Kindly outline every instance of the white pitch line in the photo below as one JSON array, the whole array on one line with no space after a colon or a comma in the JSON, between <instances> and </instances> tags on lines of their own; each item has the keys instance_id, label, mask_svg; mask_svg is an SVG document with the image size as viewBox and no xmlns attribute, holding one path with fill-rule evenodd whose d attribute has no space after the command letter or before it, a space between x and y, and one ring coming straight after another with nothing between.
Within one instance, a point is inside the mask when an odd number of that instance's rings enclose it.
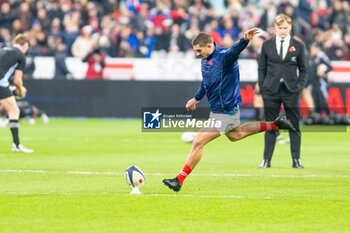
<instances>
[{"instance_id":1,"label":"white pitch line","mask_svg":"<svg viewBox=\"0 0 350 233\"><path fill-rule=\"evenodd\" d=\"M198 173L200 174L193 173L195 174L191 174L191 176L200 176L235 177L261 177L284 178L350 178L350 175L328 175L316 174L294 175L286 175L264 174L204 174ZM90 175L122 175L125 173L117 172L103 172L81 171L60 171L40 170L0 170L0 173L29 173L52 174L67 174ZM150 176L172 176L176 174L168 173L145 173L145 175Z\"/></svg>"},{"instance_id":2,"label":"white pitch line","mask_svg":"<svg viewBox=\"0 0 350 233\"><path fill-rule=\"evenodd\" d=\"M263 196L249 197L245 196L223 195L209 195L181 194L146 194L136 195L112 193L105 193L107 192L99 193L79 193L53 192L4 192L3 195L55 195L59 195L70 196L79 195L100 196L106 195L117 196L127 196L148 197L183 197L204 198L211 198L232 199L266 199L270 200L277 199L286 199L288 198L276 197Z\"/></svg>"},{"instance_id":3,"label":"white pitch line","mask_svg":"<svg viewBox=\"0 0 350 233\"><path fill-rule=\"evenodd\" d=\"M184 195L178 194L146 194L143 196L168 197L194 197L199 198L197 197L206 198L222 198L241 199L284 199L286 198L273 197L265 196L267 197L261 196L263 197L247 197L243 196L225 195L201 195L183 194Z\"/></svg>"}]
</instances>

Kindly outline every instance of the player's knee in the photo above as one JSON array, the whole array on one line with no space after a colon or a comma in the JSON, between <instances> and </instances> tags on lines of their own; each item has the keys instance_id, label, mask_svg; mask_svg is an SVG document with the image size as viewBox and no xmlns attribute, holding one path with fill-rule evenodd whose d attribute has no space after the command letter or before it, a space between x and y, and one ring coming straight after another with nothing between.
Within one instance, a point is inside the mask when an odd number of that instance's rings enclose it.
<instances>
[{"instance_id":1,"label":"player's knee","mask_svg":"<svg viewBox=\"0 0 350 233\"><path fill-rule=\"evenodd\" d=\"M196 137L193 142L192 145L194 148L203 147L205 144L204 140L200 137L196 136Z\"/></svg>"},{"instance_id":2,"label":"player's knee","mask_svg":"<svg viewBox=\"0 0 350 233\"><path fill-rule=\"evenodd\" d=\"M19 108L12 108L8 113L10 117L18 118L20 114L20 112Z\"/></svg>"}]
</instances>

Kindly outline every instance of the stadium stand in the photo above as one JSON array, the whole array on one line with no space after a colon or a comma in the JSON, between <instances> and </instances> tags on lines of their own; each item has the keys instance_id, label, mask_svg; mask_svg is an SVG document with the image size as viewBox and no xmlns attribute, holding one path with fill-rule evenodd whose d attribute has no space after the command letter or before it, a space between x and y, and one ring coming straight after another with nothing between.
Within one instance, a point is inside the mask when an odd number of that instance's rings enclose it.
<instances>
[{"instance_id":1,"label":"stadium stand","mask_svg":"<svg viewBox=\"0 0 350 233\"><path fill-rule=\"evenodd\" d=\"M290 1L283 0L279 1L217 0L151 0L145 1L135 0L69 1L65 0L53 1L1 1L0 18L0 47L8 46L13 37L22 32L28 32L31 37L32 48L28 55L35 56L54 56L55 52L64 48L66 55L79 57L86 56L97 49L101 49L110 57L183 57L188 51L193 56L190 41L194 34L199 31L208 31L220 45L228 46L238 39L240 35L246 28L259 27L265 30L268 36L272 33L273 18L277 14L282 12L291 16L294 22L293 29L293 34L299 37L309 46L315 41L321 44L331 60L350 60L350 12L349 1L331 0L312 1L308 0ZM82 40L89 44L84 51L74 52L74 44ZM254 51L251 49L241 55L246 58L254 58Z\"/></svg>"}]
</instances>

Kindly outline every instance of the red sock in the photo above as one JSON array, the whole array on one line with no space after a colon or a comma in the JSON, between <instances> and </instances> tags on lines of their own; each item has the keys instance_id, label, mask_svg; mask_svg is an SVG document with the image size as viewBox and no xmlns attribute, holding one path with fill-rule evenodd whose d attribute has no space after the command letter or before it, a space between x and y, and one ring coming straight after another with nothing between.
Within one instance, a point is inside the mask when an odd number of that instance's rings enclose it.
<instances>
[{"instance_id":1,"label":"red sock","mask_svg":"<svg viewBox=\"0 0 350 233\"><path fill-rule=\"evenodd\" d=\"M192 171L192 170L189 166L185 164L185 165L182 170L177 177L180 183L181 186L182 184L185 179Z\"/></svg>"},{"instance_id":2,"label":"red sock","mask_svg":"<svg viewBox=\"0 0 350 233\"><path fill-rule=\"evenodd\" d=\"M260 132L266 131L267 130L274 131L279 129L278 126L275 125L274 122L270 121L272 122L260 122Z\"/></svg>"}]
</instances>

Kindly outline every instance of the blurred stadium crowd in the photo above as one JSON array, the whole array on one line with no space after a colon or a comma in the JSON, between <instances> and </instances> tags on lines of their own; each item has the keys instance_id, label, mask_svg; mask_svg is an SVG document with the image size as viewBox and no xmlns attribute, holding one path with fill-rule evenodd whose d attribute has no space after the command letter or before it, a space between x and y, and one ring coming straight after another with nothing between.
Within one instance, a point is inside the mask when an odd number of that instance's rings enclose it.
<instances>
[{"instance_id":1,"label":"blurred stadium crowd","mask_svg":"<svg viewBox=\"0 0 350 233\"><path fill-rule=\"evenodd\" d=\"M30 36L31 48L28 56L57 56L62 57L71 56L86 59L92 52L113 57L173 57L194 56L191 47L191 40L194 34L200 31L205 31L211 34L218 44L227 47L240 37L241 32L253 27L258 27L266 31L260 35L267 38L273 34L273 20L278 13L285 13L293 18L293 35L297 36L303 40L308 46L315 41L319 42L331 60L350 60L350 1L330 0L296 0L292 1L284 0L277 1L267 0L260 1L254 0L116 0L82 1L54 0L48 1L14 0L6 1L0 0L0 47L8 46L15 35L22 32L27 32ZM257 52L253 45L243 53L241 57L248 58L257 58Z\"/></svg>"}]
</instances>

